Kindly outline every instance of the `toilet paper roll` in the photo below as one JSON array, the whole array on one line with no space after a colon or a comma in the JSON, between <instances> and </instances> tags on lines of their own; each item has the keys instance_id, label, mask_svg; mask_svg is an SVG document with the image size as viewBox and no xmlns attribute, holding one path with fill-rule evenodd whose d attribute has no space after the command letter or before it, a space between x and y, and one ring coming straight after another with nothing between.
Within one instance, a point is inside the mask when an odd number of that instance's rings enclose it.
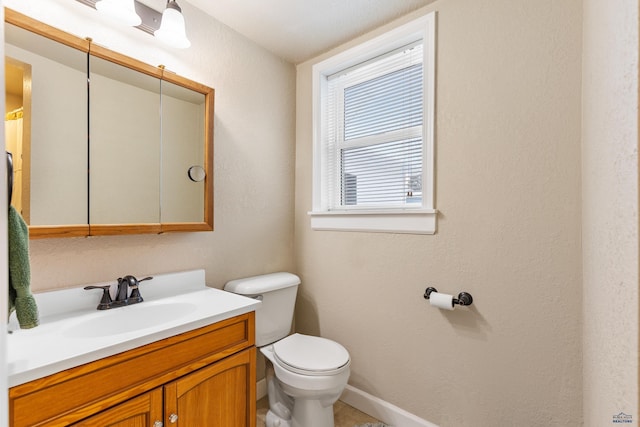
<instances>
[{"instance_id":1,"label":"toilet paper roll","mask_svg":"<svg viewBox=\"0 0 640 427\"><path fill-rule=\"evenodd\" d=\"M429 299L432 306L442 309L449 310L454 310L453 295L435 292L431 292Z\"/></svg>"}]
</instances>

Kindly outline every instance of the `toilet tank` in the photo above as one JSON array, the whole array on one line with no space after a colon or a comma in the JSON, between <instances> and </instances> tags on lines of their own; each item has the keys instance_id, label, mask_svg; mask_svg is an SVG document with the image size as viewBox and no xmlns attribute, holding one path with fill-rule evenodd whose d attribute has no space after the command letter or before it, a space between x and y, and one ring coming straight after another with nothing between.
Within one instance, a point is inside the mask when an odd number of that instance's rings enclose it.
<instances>
[{"instance_id":1,"label":"toilet tank","mask_svg":"<svg viewBox=\"0 0 640 427\"><path fill-rule=\"evenodd\" d=\"M299 277L293 274L284 272L279 272L229 281L223 288L227 291L262 300L256 311L256 346L260 347L270 344L287 336L291 328L297 290L300 281Z\"/></svg>"}]
</instances>

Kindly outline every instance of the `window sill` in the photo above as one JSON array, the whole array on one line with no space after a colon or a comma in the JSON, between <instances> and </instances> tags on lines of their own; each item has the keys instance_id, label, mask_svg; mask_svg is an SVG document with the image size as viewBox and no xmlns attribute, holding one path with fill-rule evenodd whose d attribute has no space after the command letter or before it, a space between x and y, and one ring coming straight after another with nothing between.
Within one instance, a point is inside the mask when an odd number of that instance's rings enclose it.
<instances>
[{"instance_id":1,"label":"window sill","mask_svg":"<svg viewBox=\"0 0 640 427\"><path fill-rule=\"evenodd\" d=\"M311 219L311 229L316 230L349 231L416 234L435 234L437 210L431 209L416 209L414 210L402 210L342 211L317 211L309 212Z\"/></svg>"}]
</instances>

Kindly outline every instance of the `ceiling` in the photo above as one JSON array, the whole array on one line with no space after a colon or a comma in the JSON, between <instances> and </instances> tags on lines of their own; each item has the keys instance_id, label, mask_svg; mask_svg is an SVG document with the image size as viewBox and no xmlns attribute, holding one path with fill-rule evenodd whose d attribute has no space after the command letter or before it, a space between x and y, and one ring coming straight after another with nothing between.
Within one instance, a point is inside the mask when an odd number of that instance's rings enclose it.
<instances>
[{"instance_id":1,"label":"ceiling","mask_svg":"<svg viewBox=\"0 0 640 427\"><path fill-rule=\"evenodd\" d=\"M270 51L292 63L302 62L421 7L436 0L178 0L178 4L189 3ZM159 11L164 9L167 0L142 0L140 1Z\"/></svg>"}]
</instances>

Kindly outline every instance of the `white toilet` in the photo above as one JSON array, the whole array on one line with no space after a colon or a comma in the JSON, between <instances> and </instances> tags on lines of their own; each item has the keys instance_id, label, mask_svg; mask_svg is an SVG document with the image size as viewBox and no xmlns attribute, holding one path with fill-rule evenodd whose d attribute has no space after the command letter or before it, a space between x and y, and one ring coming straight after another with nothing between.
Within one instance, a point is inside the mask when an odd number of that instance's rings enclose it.
<instances>
[{"instance_id":1,"label":"white toilet","mask_svg":"<svg viewBox=\"0 0 640 427\"><path fill-rule=\"evenodd\" d=\"M256 311L256 345L269 361L266 376L270 409L267 415L266 427L334 427L333 406L344 390L350 374L350 357L348 351L341 345L328 339L300 334L288 335L291 328L297 290L300 280L296 275L280 272L230 281L223 287L227 291L259 299L263 302Z\"/></svg>"}]
</instances>

